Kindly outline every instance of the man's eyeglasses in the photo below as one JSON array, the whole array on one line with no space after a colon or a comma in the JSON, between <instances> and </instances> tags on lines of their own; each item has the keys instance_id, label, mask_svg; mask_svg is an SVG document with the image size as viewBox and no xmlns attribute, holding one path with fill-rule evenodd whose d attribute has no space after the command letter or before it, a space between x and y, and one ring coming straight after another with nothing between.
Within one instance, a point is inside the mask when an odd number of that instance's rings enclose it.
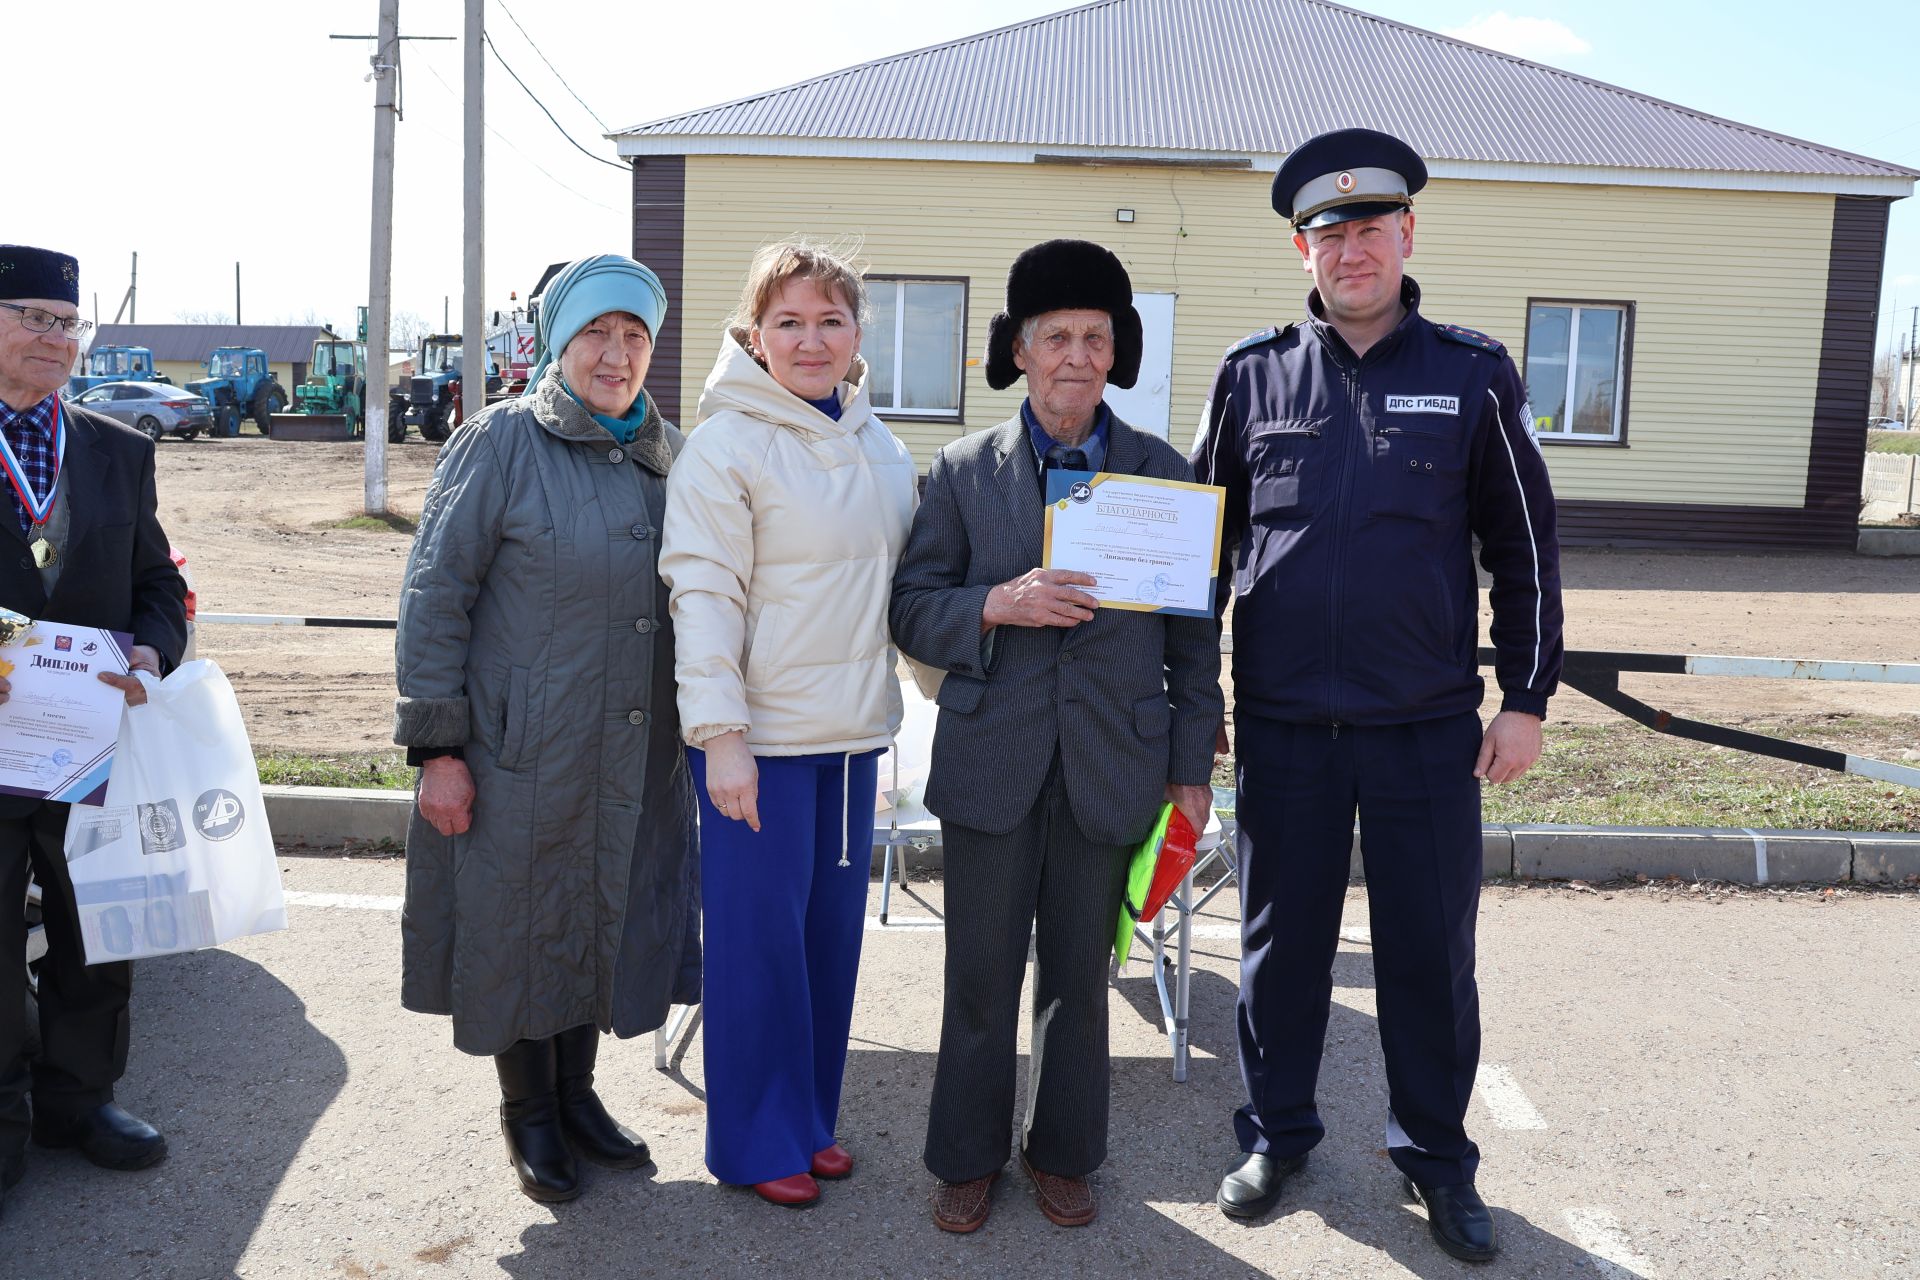
<instances>
[{"instance_id":1,"label":"man's eyeglasses","mask_svg":"<svg viewBox=\"0 0 1920 1280\"><path fill-rule=\"evenodd\" d=\"M38 308L21 306L12 303L0 302L0 307L18 313L25 328L34 333L48 333L57 326L68 339L80 339L93 328L93 322L77 318L62 317Z\"/></svg>"}]
</instances>

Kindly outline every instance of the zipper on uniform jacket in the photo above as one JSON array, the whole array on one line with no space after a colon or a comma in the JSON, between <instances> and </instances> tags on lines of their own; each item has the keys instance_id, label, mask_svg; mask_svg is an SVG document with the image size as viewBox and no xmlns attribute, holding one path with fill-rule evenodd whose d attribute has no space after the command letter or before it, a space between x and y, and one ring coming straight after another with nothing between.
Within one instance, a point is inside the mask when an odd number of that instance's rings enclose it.
<instances>
[{"instance_id":1,"label":"zipper on uniform jacket","mask_svg":"<svg viewBox=\"0 0 1920 1280\"><path fill-rule=\"evenodd\" d=\"M1338 699L1339 663L1342 614L1340 596L1347 539L1347 509L1353 465L1353 455L1365 439L1359 409L1358 369L1350 370L1336 360L1346 389L1350 429L1343 434L1340 467L1336 488L1332 546L1329 556L1328 591L1329 616L1328 695L1329 722L1337 728L1340 718Z\"/></svg>"}]
</instances>

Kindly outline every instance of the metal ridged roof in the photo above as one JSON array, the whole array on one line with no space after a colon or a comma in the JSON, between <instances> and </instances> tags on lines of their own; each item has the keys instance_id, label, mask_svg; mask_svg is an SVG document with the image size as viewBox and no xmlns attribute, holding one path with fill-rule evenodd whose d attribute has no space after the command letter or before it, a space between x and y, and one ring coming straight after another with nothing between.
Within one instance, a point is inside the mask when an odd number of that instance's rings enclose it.
<instances>
[{"instance_id":1,"label":"metal ridged roof","mask_svg":"<svg viewBox=\"0 0 1920 1280\"><path fill-rule=\"evenodd\" d=\"M113 345L148 347L157 361L202 362L218 346L254 347L264 350L270 363L304 363L311 357L313 342L322 337L335 337L326 327L308 325L253 325L164 323L160 324L104 324L99 327L90 349Z\"/></svg>"},{"instance_id":2,"label":"metal ridged roof","mask_svg":"<svg viewBox=\"0 0 1920 1280\"><path fill-rule=\"evenodd\" d=\"M1916 171L1741 125L1589 79L1320 0L1101 0L1081 7L929 48L885 58L756 96L635 126L614 137L755 137L983 143L1276 155L1327 129L1360 125L1394 132L1430 159L1717 172L1882 177L1912 176Z\"/></svg>"}]
</instances>

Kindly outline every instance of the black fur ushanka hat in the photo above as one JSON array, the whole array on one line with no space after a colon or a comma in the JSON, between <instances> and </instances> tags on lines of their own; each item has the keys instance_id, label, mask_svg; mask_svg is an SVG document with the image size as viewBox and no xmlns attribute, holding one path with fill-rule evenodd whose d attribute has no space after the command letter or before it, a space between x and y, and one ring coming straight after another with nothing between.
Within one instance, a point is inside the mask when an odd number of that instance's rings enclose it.
<instances>
[{"instance_id":1,"label":"black fur ushanka hat","mask_svg":"<svg viewBox=\"0 0 1920 1280\"><path fill-rule=\"evenodd\" d=\"M1008 272L1006 309L990 319L986 355L986 378L991 389L1004 390L1024 375L1014 362L1013 345L1024 321L1055 310L1103 310L1112 315L1115 359L1107 382L1124 390L1135 385L1143 348L1142 322L1133 305L1130 277L1119 259L1107 248L1084 240L1056 239L1030 247L1018 256Z\"/></svg>"}]
</instances>

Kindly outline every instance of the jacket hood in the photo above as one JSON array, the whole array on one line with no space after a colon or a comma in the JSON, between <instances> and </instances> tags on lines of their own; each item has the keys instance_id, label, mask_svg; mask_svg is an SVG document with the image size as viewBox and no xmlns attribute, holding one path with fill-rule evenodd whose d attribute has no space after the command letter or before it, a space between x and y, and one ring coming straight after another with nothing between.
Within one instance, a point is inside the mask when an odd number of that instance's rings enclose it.
<instances>
[{"instance_id":1,"label":"jacket hood","mask_svg":"<svg viewBox=\"0 0 1920 1280\"><path fill-rule=\"evenodd\" d=\"M525 399L529 404L539 425L548 432L564 440L613 444L615 439L567 389L558 365L549 368ZM672 447L666 437L666 422L649 393L642 387L640 394L646 407L642 424L628 448L635 458L657 474L667 475L673 460Z\"/></svg>"},{"instance_id":2,"label":"jacket hood","mask_svg":"<svg viewBox=\"0 0 1920 1280\"><path fill-rule=\"evenodd\" d=\"M838 422L781 386L746 349L747 329L735 327L723 338L720 353L704 385L696 413L696 426L724 410L738 412L791 430L808 440L853 435L871 416L868 369L865 361L856 355L845 380L835 388L843 409Z\"/></svg>"}]
</instances>

